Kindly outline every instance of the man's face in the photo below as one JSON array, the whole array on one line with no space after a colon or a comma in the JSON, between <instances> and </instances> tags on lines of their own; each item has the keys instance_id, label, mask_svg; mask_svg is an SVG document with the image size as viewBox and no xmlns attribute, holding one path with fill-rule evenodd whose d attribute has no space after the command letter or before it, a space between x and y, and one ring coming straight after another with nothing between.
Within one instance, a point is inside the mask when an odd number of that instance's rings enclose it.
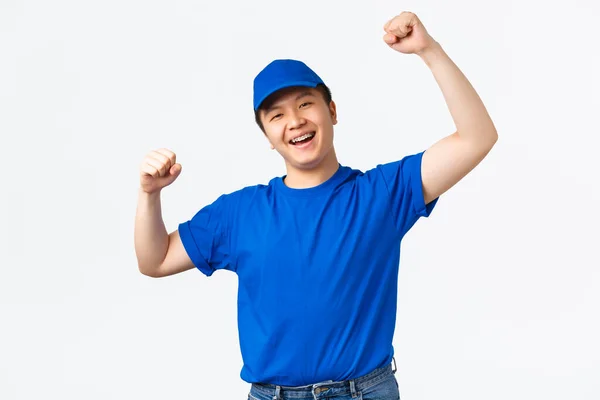
<instances>
[{"instance_id":1,"label":"man's face","mask_svg":"<svg viewBox=\"0 0 600 400\"><path fill-rule=\"evenodd\" d=\"M260 113L260 118L267 138L273 147L285 159L287 166L299 169L312 169L317 167L333 148L333 127L337 122L336 109L333 100L330 104L326 103L321 92L313 88L296 87L281 90L277 92L274 98L269 100L268 108ZM298 142L298 138L305 139Z\"/></svg>"}]
</instances>

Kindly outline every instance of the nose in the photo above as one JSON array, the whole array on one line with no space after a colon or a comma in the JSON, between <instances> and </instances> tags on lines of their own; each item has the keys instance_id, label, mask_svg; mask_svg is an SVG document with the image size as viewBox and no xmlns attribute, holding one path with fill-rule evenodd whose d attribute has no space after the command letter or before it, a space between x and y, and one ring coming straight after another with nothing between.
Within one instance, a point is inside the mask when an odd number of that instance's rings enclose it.
<instances>
[{"instance_id":1,"label":"nose","mask_svg":"<svg viewBox=\"0 0 600 400\"><path fill-rule=\"evenodd\" d=\"M306 121L299 113L295 112L291 114L289 122L289 128L292 129L296 129L302 126L306 123Z\"/></svg>"}]
</instances>

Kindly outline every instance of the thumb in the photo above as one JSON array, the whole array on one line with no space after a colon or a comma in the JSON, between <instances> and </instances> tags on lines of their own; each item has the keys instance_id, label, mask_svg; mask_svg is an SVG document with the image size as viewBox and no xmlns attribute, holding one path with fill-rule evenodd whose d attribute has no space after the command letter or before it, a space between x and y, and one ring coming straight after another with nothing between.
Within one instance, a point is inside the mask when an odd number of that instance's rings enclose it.
<instances>
[{"instance_id":1,"label":"thumb","mask_svg":"<svg viewBox=\"0 0 600 400\"><path fill-rule=\"evenodd\" d=\"M391 33L386 33L383 37L384 42L389 45L395 44L398 40L398 37L395 35Z\"/></svg>"},{"instance_id":2,"label":"thumb","mask_svg":"<svg viewBox=\"0 0 600 400\"><path fill-rule=\"evenodd\" d=\"M177 163L171 167L169 172L171 176L176 177L181 173L182 168L181 164Z\"/></svg>"}]
</instances>

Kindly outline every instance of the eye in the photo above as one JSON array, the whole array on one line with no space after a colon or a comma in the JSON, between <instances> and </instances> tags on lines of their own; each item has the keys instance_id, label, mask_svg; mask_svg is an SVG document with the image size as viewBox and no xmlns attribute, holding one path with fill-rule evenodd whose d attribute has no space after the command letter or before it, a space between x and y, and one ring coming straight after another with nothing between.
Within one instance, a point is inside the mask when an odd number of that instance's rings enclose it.
<instances>
[{"instance_id":1,"label":"eye","mask_svg":"<svg viewBox=\"0 0 600 400\"><path fill-rule=\"evenodd\" d=\"M300 107L301 108L309 105L313 103L310 102L305 102L301 104Z\"/></svg>"},{"instance_id":2,"label":"eye","mask_svg":"<svg viewBox=\"0 0 600 400\"><path fill-rule=\"evenodd\" d=\"M272 121L280 117L281 116L283 115L280 113L279 113L275 115L269 120Z\"/></svg>"}]
</instances>

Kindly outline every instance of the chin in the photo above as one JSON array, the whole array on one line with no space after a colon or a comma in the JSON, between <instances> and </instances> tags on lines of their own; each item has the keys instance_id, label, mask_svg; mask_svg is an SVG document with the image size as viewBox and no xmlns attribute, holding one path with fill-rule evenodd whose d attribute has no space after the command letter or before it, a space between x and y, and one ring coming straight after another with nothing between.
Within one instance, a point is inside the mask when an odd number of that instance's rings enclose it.
<instances>
[{"instance_id":1,"label":"chin","mask_svg":"<svg viewBox=\"0 0 600 400\"><path fill-rule=\"evenodd\" d=\"M295 160L292 164L296 169L307 170L315 169L316 168L323 162L324 158L322 157L311 157L313 158L309 158L300 160Z\"/></svg>"}]
</instances>

